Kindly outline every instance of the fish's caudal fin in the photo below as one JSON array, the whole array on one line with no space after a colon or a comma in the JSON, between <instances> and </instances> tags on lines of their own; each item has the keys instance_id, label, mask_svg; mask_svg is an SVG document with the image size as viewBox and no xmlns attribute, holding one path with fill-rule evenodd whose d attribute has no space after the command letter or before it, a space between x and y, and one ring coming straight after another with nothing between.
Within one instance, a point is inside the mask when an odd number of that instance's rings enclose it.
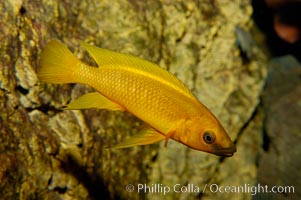
<instances>
[{"instance_id":1,"label":"fish's caudal fin","mask_svg":"<svg viewBox=\"0 0 301 200\"><path fill-rule=\"evenodd\" d=\"M47 45L43 51L41 58L41 67L38 72L38 77L41 81L49 83L57 83L55 84L64 83L72 83L76 82L76 78L75 73L79 68L81 64L82 64L80 60L75 57L66 46L61 43L57 41L50 41Z\"/></svg>"}]
</instances>

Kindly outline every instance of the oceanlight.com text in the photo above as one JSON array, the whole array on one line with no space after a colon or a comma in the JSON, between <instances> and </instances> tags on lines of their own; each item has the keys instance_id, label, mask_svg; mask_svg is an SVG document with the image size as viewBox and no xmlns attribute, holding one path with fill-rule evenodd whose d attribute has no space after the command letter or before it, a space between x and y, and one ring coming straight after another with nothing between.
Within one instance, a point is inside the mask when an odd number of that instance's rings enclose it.
<instances>
[{"instance_id":1,"label":"oceanlight.com text","mask_svg":"<svg viewBox=\"0 0 301 200\"><path fill-rule=\"evenodd\" d=\"M245 184L241 186L220 186L217 184L211 184L209 187L209 191L213 193L218 193L216 192L223 193L250 193L251 195L255 195L258 193L294 193L294 186L271 186L258 184L256 185Z\"/></svg>"},{"instance_id":2,"label":"oceanlight.com text","mask_svg":"<svg viewBox=\"0 0 301 200\"><path fill-rule=\"evenodd\" d=\"M128 192L149 193L155 193L165 195L169 193L208 193L206 192L213 193L250 193L251 195L255 195L259 193L282 193L286 194L295 192L294 186L271 186L258 184L256 185L246 184L239 186L222 185L214 184L206 184L203 186L199 186L195 184L191 184L183 185L182 184L166 185L158 183L154 184L145 184L140 184L134 185L129 183L125 188Z\"/></svg>"}]
</instances>

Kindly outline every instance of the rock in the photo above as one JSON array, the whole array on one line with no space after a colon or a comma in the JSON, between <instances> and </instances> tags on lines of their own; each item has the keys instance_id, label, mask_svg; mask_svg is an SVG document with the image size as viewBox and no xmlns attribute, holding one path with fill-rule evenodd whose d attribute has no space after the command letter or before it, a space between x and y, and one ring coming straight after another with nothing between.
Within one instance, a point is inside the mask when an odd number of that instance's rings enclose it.
<instances>
[{"instance_id":1,"label":"rock","mask_svg":"<svg viewBox=\"0 0 301 200\"><path fill-rule=\"evenodd\" d=\"M256 162L261 142L259 138L262 114L256 111L265 78L266 56L255 45L251 60L244 62L236 45L235 28L238 24L247 31L252 28L251 14L252 10L250 3L244 0L226 1L160 1L126 1L122 0L110 1L53 1L45 3L38 1L0 1L0 39L0 132L0 197L6 199L159 199L210 199L223 196L206 189L204 194L202 189L207 184L229 185L256 184ZM82 94L93 90L87 86L76 84L54 85L40 83L36 75L39 64L40 54L46 43L53 39L61 40L80 58L93 65L92 59L79 46L79 41L83 40L92 44L120 52L133 54L157 63L178 76L194 93L198 98L214 112L237 145L239 151L231 158L223 158L196 151L171 141L166 149L163 144L117 150L106 149L138 131L141 121L126 113L97 110L71 111L61 111L61 107ZM184 188L181 192L172 191L163 196L161 192L137 192L138 184L152 185L158 183L171 188L180 186ZM252 199L251 193L228 193L226 198ZM134 187L134 192L128 192L125 187L132 188L131 183Z\"/></svg>"},{"instance_id":2,"label":"rock","mask_svg":"<svg viewBox=\"0 0 301 200\"><path fill-rule=\"evenodd\" d=\"M301 176L300 172L301 162L299 158L301 157L301 149L300 145L301 139L301 126L300 122L301 116L301 78L301 66L295 58L291 56L283 56L285 57L276 58L271 61L269 65L269 70L267 82L263 98L265 114L265 137L264 150L260 156L258 174L258 182L262 185L268 185L270 189L275 186L279 188L280 192L272 193L259 193L255 198L266 199L299 199L301 196L301 192L297 189L301 187Z\"/></svg>"}]
</instances>

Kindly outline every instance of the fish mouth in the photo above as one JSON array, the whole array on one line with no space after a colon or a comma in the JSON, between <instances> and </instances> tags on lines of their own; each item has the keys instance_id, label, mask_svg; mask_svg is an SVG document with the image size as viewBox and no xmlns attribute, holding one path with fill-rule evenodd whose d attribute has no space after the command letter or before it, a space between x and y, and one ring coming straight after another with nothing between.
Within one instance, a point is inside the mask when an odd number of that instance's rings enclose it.
<instances>
[{"instance_id":1,"label":"fish mouth","mask_svg":"<svg viewBox=\"0 0 301 200\"><path fill-rule=\"evenodd\" d=\"M233 146L225 148L219 148L215 149L215 150L214 154L220 156L230 157L234 155L233 154L236 152L236 148L234 144Z\"/></svg>"}]
</instances>

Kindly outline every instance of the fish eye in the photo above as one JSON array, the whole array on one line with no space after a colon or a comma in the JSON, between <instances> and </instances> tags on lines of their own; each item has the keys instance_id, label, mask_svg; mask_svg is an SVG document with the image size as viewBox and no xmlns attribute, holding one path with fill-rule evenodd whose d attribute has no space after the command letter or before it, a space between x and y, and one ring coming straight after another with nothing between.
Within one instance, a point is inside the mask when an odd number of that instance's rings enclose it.
<instances>
[{"instance_id":1,"label":"fish eye","mask_svg":"<svg viewBox=\"0 0 301 200\"><path fill-rule=\"evenodd\" d=\"M211 131L205 131L203 135L203 140L208 144L212 144L215 140L215 134Z\"/></svg>"}]
</instances>

